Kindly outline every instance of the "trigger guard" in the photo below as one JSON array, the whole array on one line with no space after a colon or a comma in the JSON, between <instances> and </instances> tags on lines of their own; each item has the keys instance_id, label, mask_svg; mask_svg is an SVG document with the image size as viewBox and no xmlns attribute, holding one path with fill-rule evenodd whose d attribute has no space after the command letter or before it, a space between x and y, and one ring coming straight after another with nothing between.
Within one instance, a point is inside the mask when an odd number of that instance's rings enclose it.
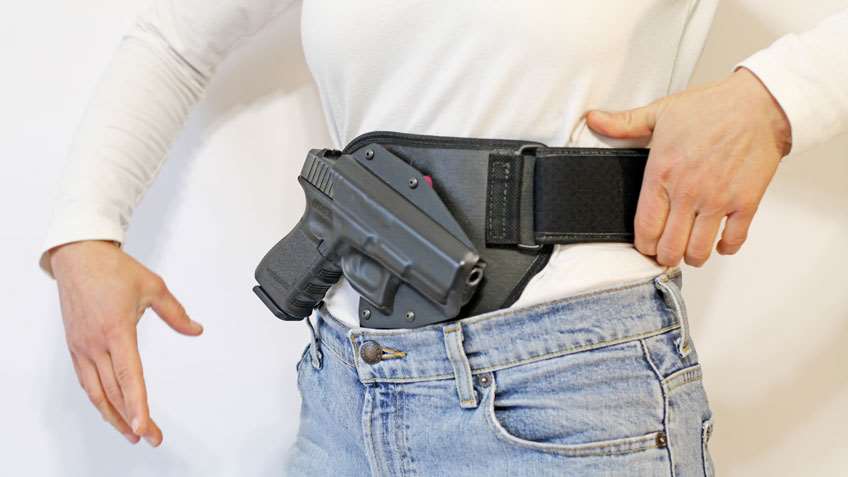
<instances>
[{"instance_id":1,"label":"trigger guard","mask_svg":"<svg viewBox=\"0 0 848 477\"><path fill-rule=\"evenodd\" d=\"M341 259L341 267L344 275L352 287L365 299L375 307L385 314L391 314L395 295L399 284L398 280L375 261L360 253L344 254Z\"/></svg>"}]
</instances>

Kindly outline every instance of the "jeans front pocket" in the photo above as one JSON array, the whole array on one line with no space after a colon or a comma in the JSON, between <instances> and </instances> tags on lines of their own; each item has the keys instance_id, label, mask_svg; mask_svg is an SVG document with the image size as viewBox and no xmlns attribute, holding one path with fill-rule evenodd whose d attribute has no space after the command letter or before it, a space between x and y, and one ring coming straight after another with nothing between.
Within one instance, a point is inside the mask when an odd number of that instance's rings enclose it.
<instances>
[{"instance_id":1,"label":"jeans front pocket","mask_svg":"<svg viewBox=\"0 0 848 477\"><path fill-rule=\"evenodd\" d=\"M309 354L310 348L312 344L308 343L304 348L300 357L295 366L296 371L299 373L302 365L306 359Z\"/></svg>"},{"instance_id":2,"label":"jeans front pocket","mask_svg":"<svg viewBox=\"0 0 848 477\"><path fill-rule=\"evenodd\" d=\"M663 397L655 376L644 358L643 350L637 340L498 370L491 374L483 391L483 405L491 429L499 439L516 446L571 456L612 455L636 452L666 446L666 438L663 426Z\"/></svg>"}]
</instances>

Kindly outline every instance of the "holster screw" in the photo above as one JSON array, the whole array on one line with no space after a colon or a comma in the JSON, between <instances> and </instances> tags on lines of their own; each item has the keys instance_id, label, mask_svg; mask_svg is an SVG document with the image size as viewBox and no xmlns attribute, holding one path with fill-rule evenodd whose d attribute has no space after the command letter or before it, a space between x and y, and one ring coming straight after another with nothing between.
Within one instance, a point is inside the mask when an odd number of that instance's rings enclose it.
<instances>
[{"instance_id":1,"label":"holster screw","mask_svg":"<svg viewBox=\"0 0 848 477\"><path fill-rule=\"evenodd\" d=\"M416 188L418 184L418 179L413 177L414 178L410 178L408 182L410 188Z\"/></svg>"},{"instance_id":2,"label":"holster screw","mask_svg":"<svg viewBox=\"0 0 848 477\"><path fill-rule=\"evenodd\" d=\"M369 149L370 150L366 150L365 154L365 158L369 160L374 158L374 151Z\"/></svg>"}]
</instances>

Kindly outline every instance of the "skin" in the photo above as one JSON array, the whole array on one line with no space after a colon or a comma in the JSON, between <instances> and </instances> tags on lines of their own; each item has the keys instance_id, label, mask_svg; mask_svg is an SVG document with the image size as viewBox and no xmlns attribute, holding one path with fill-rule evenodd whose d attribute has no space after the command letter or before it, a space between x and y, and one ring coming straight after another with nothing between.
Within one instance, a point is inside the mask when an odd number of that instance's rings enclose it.
<instances>
[{"instance_id":1,"label":"skin","mask_svg":"<svg viewBox=\"0 0 848 477\"><path fill-rule=\"evenodd\" d=\"M649 138L650 151L634 222L636 248L643 254L654 257L662 266L677 266L682 259L689 265L699 267L708 261L723 219L727 217L716 250L721 254L735 254L745 242L752 219L782 157L789 153L791 146L790 125L782 109L757 77L746 68L740 68L725 80L665 97L643 107L621 112L589 111L586 124L599 134L620 139Z\"/></svg>"},{"instance_id":2,"label":"skin","mask_svg":"<svg viewBox=\"0 0 848 477\"><path fill-rule=\"evenodd\" d=\"M709 257L723 218L728 217L716 250L723 254L733 254L742 247L757 207L782 157L789 152L791 138L788 121L776 101L754 75L743 67L721 82L662 98L644 107L622 112L589 111L586 122L594 131L613 138L649 138L651 148L635 219L636 249L667 266L676 265L683 259L692 266L701 266ZM150 308L177 332L190 336L201 335L203 326L191 320L161 278L109 241L82 241L55 247L50 253L50 262L58 285L67 343L80 384L104 419L135 445L143 436L153 447L161 444L164 435L150 415L136 336L137 324L145 309Z\"/></svg>"},{"instance_id":3,"label":"skin","mask_svg":"<svg viewBox=\"0 0 848 477\"><path fill-rule=\"evenodd\" d=\"M143 436L154 448L162 443L162 431L150 416L141 362L137 342L137 324L146 308L150 307L175 331L190 336L201 335L203 327L189 318L183 307L171 293L161 278L125 253L113 243L102 241L82 241L61 246L51 251L51 266L57 281L68 349L80 384L103 418L135 445Z\"/></svg>"}]
</instances>

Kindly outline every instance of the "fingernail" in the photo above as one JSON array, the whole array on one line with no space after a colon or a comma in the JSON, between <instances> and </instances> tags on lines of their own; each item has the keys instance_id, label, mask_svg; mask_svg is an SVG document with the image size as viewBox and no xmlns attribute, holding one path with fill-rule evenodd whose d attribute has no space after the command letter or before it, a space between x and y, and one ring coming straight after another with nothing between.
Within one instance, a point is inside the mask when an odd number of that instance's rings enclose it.
<instances>
[{"instance_id":1,"label":"fingernail","mask_svg":"<svg viewBox=\"0 0 848 477\"><path fill-rule=\"evenodd\" d=\"M138 437L132 434L126 433L128 434L123 434L126 439L132 444L136 444L138 441Z\"/></svg>"},{"instance_id":2,"label":"fingernail","mask_svg":"<svg viewBox=\"0 0 848 477\"><path fill-rule=\"evenodd\" d=\"M157 442L153 440L150 436L144 436L145 439L150 446L155 448L156 447L161 443L161 441L157 443Z\"/></svg>"},{"instance_id":3,"label":"fingernail","mask_svg":"<svg viewBox=\"0 0 848 477\"><path fill-rule=\"evenodd\" d=\"M140 421L138 417L134 417L136 418L133 418L131 423L131 427L134 433L139 434L140 434Z\"/></svg>"}]
</instances>

